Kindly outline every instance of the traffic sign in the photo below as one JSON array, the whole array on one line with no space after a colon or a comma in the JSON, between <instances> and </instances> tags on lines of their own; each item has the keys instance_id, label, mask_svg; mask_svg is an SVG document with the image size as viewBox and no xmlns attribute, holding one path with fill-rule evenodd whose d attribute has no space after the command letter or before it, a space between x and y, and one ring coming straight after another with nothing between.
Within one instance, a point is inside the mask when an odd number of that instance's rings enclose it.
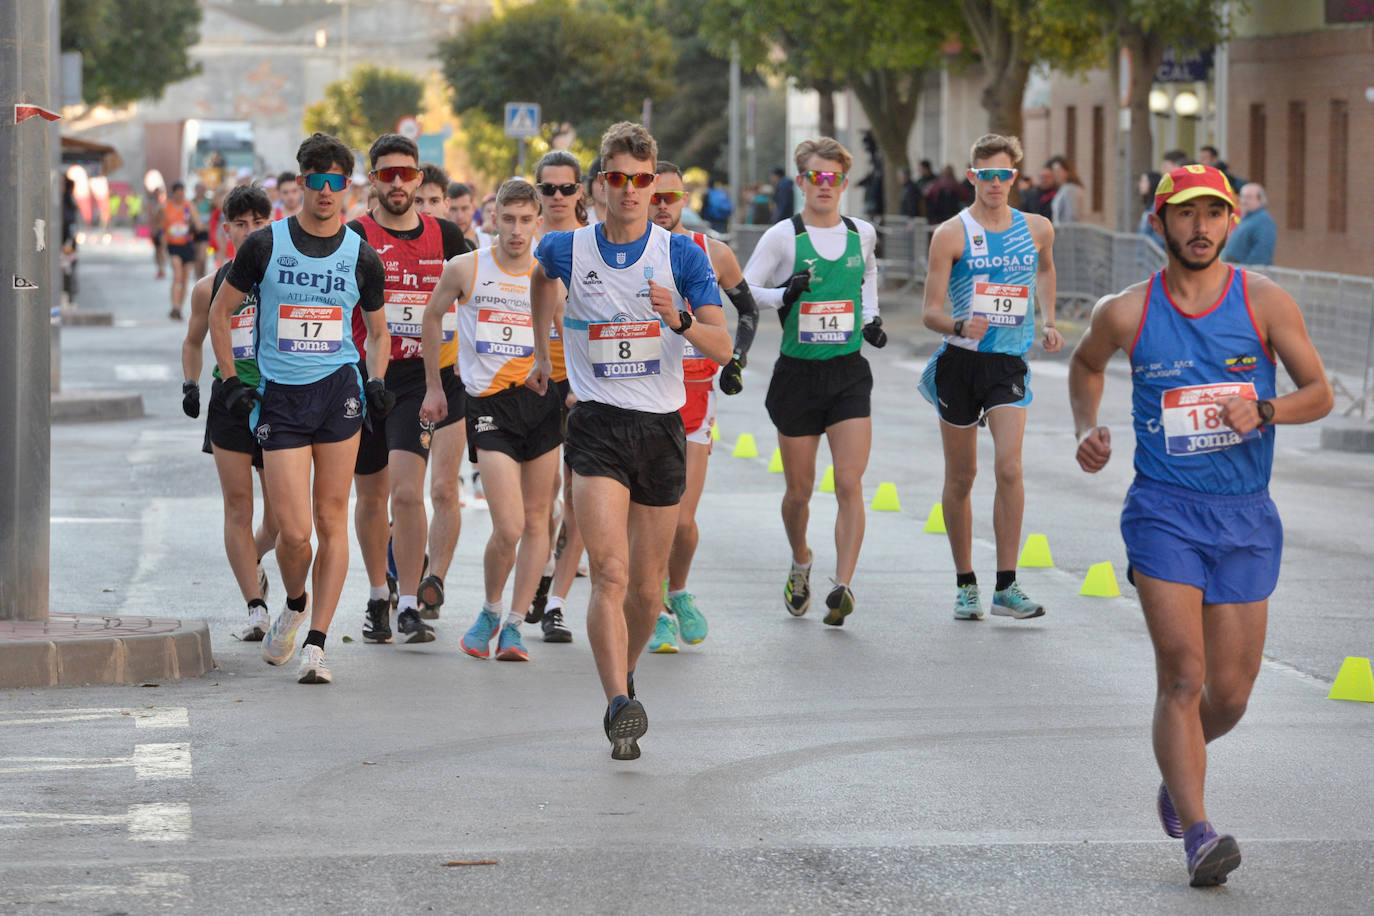
<instances>
[{"instance_id":1,"label":"traffic sign","mask_svg":"<svg viewBox=\"0 0 1374 916\"><path fill-rule=\"evenodd\" d=\"M407 116L401 118L397 123L396 132L407 139L414 140L420 136L421 130L420 124L416 118L412 116Z\"/></svg>"},{"instance_id":2,"label":"traffic sign","mask_svg":"<svg viewBox=\"0 0 1374 916\"><path fill-rule=\"evenodd\" d=\"M505 105L505 135L514 138L527 138L539 135L541 124L541 112L540 105L536 103L516 102L510 102Z\"/></svg>"}]
</instances>

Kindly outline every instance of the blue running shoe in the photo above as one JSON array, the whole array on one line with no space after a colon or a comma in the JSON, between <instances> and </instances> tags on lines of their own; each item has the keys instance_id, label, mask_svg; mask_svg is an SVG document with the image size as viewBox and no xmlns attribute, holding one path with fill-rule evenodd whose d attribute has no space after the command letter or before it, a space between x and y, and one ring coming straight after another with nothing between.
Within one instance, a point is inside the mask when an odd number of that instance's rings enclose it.
<instances>
[{"instance_id":1,"label":"blue running shoe","mask_svg":"<svg viewBox=\"0 0 1374 916\"><path fill-rule=\"evenodd\" d=\"M1165 784L1161 782L1157 799L1158 814L1165 834L1173 838L1183 838L1184 832L1180 818L1175 809Z\"/></svg>"},{"instance_id":2,"label":"blue running shoe","mask_svg":"<svg viewBox=\"0 0 1374 916\"><path fill-rule=\"evenodd\" d=\"M995 591L992 607L992 614L998 616L1008 616L1018 619L1026 619L1044 616L1045 610L1042 605L1028 598L1017 582L1013 582L1008 588Z\"/></svg>"},{"instance_id":3,"label":"blue running shoe","mask_svg":"<svg viewBox=\"0 0 1374 916\"><path fill-rule=\"evenodd\" d=\"M959 620L968 620L977 621L984 619L984 613L982 609L980 593L977 584L959 586L954 608L954 619Z\"/></svg>"},{"instance_id":4,"label":"blue running shoe","mask_svg":"<svg viewBox=\"0 0 1374 916\"><path fill-rule=\"evenodd\" d=\"M678 625L672 616L661 612L656 622L654 632L649 643L649 652L660 654L672 654L678 652L677 640L678 636Z\"/></svg>"},{"instance_id":5,"label":"blue running shoe","mask_svg":"<svg viewBox=\"0 0 1374 916\"><path fill-rule=\"evenodd\" d=\"M494 613L484 609L479 615L476 621L463 637L460 644L463 651L473 657L484 659L488 657L490 650L489 643L500 627L500 621Z\"/></svg>"},{"instance_id":6,"label":"blue running shoe","mask_svg":"<svg viewBox=\"0 0 1374 916\"><path fill-rule=\"evenodd\" d=\"M682 641L693 645L701 643L707 636L708 626L704 616L697 607L692 594L685 592L677 596L669 598L668 605L676 619Z\"/></svg>"},{"instance_id":7,"label":"blue running shoe","mask_svg":"<svg viewBox=\"0 0 1374 916\"><path fill-rule=\"evenodd\" d=\"M518 625L514 623L507 623L501 629L495 659L502 661L529 661L528 653L523 643Z\"/></svg>"},{"instance_id":8,"label":"blue running shoe","mask_svg":"<svg viewBox=\"0 0 1374 916\"><path fill-rule=\"evenodd\" d=\"M1213 833L1188 856L1188 869L1190 877L1190 887L1209 887L1226 883L1228 874L1241 864L1241 855L1236 841L1232 835L1217 835Z\"/></svg>"}]
</instances>

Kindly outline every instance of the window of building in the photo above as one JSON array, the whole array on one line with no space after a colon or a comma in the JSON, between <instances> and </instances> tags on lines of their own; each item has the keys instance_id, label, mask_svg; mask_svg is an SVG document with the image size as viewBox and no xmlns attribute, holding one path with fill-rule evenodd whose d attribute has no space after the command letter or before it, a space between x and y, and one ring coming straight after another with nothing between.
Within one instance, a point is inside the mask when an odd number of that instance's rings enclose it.
<instances>
[{"instance_id":1,"label":"window of building","mask_svg":"<svg viewBox=\"0 0 1374 916\"><path fill-rule=\"evenodd\" d=\"M1286 223L1288 229L1302 229L1304 225L1305 195L1306 145L1305 102L1291 100L1288 107L1287 144Z\"/></svg>"},{"instance_id":2,"label":"window of building","mask_svg":"<svg viewBox=\"0 0 1374 916\"><path fill-rule=\"evenodd\" d=\"M1077 166L1076 146L1077 138L1077 116L1076 106L1068 105L1065 111L1065 142L1063 155Z\"/></svg>"},{"instance_id":3,"label":"window of building","mask_svg":"<svg viewBox=\"0 0 1374 916\"><path fill-rule=\"evenodd\" d=\"M1092 110L1092 143L1091 207L1094 212L1100 212L1104 209L1105 143L1105 132L1104 107L1096 104Z\"/></svg>"},{"instance_id":4,"label":"window of building","mask_svg":"<svg viewBox=\"0 0 1374 916\"><path fill-rule=\"evenodd\" d=\"M1348 166L1348 102L1343 99L1331 99L1330 104L1330 125L1328 175L1328 230L1332 232L1345 232L1347 228Z\"/></svg>"},{"instance_id":5,"label":"window of building","mask_svg":"<svg viewBox=\"0 0 1374 916\"><path fill-rule=\"evenodd\" d=\"M1249 126L1249 179L1262 185L1266 185L1266 138L1267 124L1265 106L1261 103L1252 103L1250 107Z\"/></svg>"}]
</instances>

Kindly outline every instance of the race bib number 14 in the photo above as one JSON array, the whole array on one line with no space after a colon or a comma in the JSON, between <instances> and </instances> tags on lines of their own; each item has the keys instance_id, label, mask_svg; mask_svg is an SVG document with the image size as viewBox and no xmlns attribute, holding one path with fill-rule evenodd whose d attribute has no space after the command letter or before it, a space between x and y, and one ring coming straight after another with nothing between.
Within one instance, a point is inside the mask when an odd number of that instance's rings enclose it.
<instances>
[{"instance_id":1,"label":"race bib number 14","mask_svg":"<svg viewBox=\"0 0 1374 916\"><path fill-rule=\"evenodd\" d=\"M798 342L805 344L842 345L848 343L853 333L855 322L854 306L852 301L832 301L800 302L798 317Z\"/></svg>"},{"instance_id":2,"label":"race bib number 14","mask_svg":"<svg viewBox=\"0 0 1374 916\"><path fill-rule=\"evenodd\" d=\"M1258 400L1253 384L1248 383L1219 383L1182 387L1163 391L1161 398L1161 414L1167 454L1173 456L1197 454L1221 450L1259 437L1260 432L1258 428L1243 436L1226 426L1221 418L1221 408L1226 401L1237 397L1253 401Z\"/></svg>"}]
</instances>

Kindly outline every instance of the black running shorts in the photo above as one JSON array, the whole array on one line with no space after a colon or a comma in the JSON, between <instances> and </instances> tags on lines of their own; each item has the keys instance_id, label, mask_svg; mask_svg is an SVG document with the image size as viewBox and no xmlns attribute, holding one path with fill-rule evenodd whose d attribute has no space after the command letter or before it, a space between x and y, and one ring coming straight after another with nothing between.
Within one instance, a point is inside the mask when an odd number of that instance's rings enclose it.
<instances>
[{"instance_id":1,"label":"black running shorts","mask_svg":"<svg viewBox=\"0 0 1374 916\"><path fill-rule=\"evenodd\" d=\"M356 364L348 363L322 379L305 385L287 385L266 381L255 429L257 439L264 451L302 447L317 443L342 442L355 435L363 424L364 403Z\"/></svg>"},{"instance_id":2,"label":"black running shorts","mask_svg":"<svg viewBox=\"0 0 1374 916\"><path fill-rule=\"evenodd\" d=\"M686 472L686 441L680 413L675 410L666 414L640 412L589 401L580 401L570 410L565 457L573 472L584 477L610 477L629 488L631 502L646 506L671 506L679 503L685 490Z\"/></svg>"},{"instance_id":3,"label":"black running shorts","mask_svg":"<svg viewBox=\"0 0 1374 916\"><path fill-rule=\"evenodd\" d=\"M870 416L873 379L868 362L861 353L855 352L828 360L809 360L781 355L775 364L765 403L770 418L780 434L791 437L822 435L830 426L845 420Z\"/></svg>"},{"instance_id":4,"label":"black running shorts","mask_svg":"<svg viewBox=\"0 0 1374 916\"><path fill-rule=\"evenodd\" d=\"M387 389L396 396L396 405L385 421L387 449L395 451L407 451L427 459L431 442L420 420L420 411L426 392L426 382L422 358L393 361L389 364L385 379ZM432 432L463 420L465 411L465 393L460 379L451 366L440 369L440 379L448 400L448 412L446 418L427 432Z\"/></svg>"},{"instance_id":5,"label":"black running shorts","mask_svg":"<svg viewBox=\"0 0 1374 916\"><path fill-rule=\"evenodd\" d=\"M206 429L202 451L208 454L213 454L212 446L221 450L251 455L255 467L262 468L262 453L247 418L236 417L228 412L223 403L223 379L215 378L212 384L210 397L206 413Z\"/></svg>"},{"instance_id":6,"label":"black running shorts","mask_svg":"<svg viewBox=\"0 0 1374 916\"><path fill-rule=\"evenodd\" d=\"M476 462L478 450L502 452L519 462L530 461L558 447L563 441L561 425L562 412L555 387L550 385L543 396L522 384L489 396L468 398L466 419L470 460Z\"/></svg>"},{"instance_id":7,"label":"black running shorts","mask_svg":"<svg viewBox=\"0 0 1374 916\"><path fill-rule=\"evenodd\" d=\"M1022 357L1009 354L975 352L961 347L947 346L938 356L935 373L935 389L938 399L937 409L942 420L952 426L967 427L975 425L986 411L1001 406L1025 406L1030 402L1028 366Z\"/></svg>"}]
</instances>

